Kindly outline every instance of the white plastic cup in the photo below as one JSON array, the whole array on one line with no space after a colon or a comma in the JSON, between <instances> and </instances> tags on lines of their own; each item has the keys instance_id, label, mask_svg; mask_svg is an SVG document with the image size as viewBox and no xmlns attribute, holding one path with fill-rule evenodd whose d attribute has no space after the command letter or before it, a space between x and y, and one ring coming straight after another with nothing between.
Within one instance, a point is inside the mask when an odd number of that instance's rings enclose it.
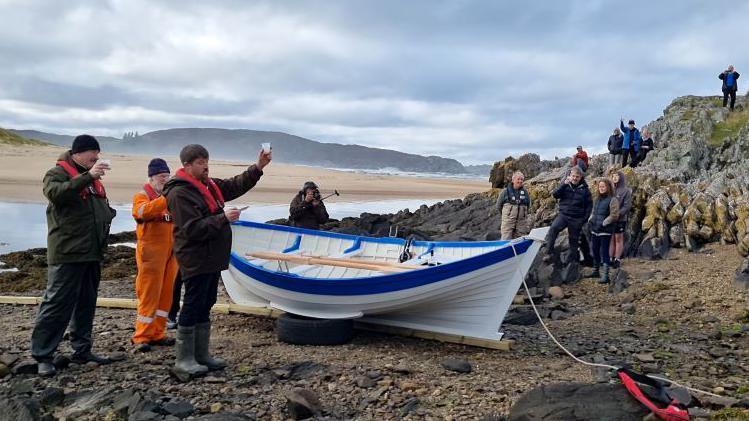
<instances>
[{"instance_id":1,"label":"white plastic cup","mask_svg":"<svg viewBox=\"0 0 749 421\"><path fill-rule=\"evenodd\" d=\"M266 154L271 152L271 145L268 141L268 143L262 143L261 146L264 153L266 153Z\"/></svg>"},{"instance_id":2,"label":"white plastic cup","mask_svg":"<svg viewBox=\"0 0 749 421\"><path fill-rule=\"evenodd\" d=\"M105 165L110 168L111 168L111 160L109 159L99 159L98 162Z\"/></svg>"}]
</instances>

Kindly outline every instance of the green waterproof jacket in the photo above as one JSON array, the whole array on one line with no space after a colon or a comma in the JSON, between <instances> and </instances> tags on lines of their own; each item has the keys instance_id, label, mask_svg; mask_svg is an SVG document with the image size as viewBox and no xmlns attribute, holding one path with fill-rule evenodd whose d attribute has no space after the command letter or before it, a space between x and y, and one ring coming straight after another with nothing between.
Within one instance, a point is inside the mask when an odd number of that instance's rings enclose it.
<instances>
[{"instance_id":1,"label":"green waterproof jacket","mask_svg":"<svg viewBox=\"0 0 749 421\"><path fill-rule=\"evenodd\" d=\"M106 247L111 223L117 212L109 206L108 198L91 194L84 199L80 192L90 187L94 179L87 171L81 171L80 175L72 178L61 166L57 165L46 172L43 182L43 192L49 203L46 211L48 231L47 264L56 264L101 261ZM75 166L68 151L58 158Z\"/></svg>"}]
</instances>

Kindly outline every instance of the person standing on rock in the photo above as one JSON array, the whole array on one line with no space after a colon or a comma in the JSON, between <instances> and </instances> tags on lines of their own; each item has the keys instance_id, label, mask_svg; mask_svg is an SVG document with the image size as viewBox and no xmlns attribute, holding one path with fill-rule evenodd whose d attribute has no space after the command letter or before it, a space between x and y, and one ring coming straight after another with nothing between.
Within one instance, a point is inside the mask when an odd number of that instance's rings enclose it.
<instances>
[{"instance_id":1,"label":"person standing on rock","mask_svg":"<svg viewBox=\"0 0 749 421\"><path fill-rule=\"evenodd\" d=\"M138 302L135 330L132 340L139 352L149 352L152 346L171 346L175 343L174 339L166 336L166 325L168 314L172 301L173 286L178 269L177 262L173 252L172 219L167 207L166 197L162 195L163 188L170 176L170 170L164 159L154 158L148 164L148 182L144 184L143 190L135 194L133 199L132 214L137 224L136 229L137 242L136 253L137 274L135 285Z\"/></svg>"},{"instance_id":2,"label":"person standing on rock","mask_svg":"<svg viewBox=\"0 0 749 421\"><path fill-rule=\"evenodd\" d=\"M519 237L528 233L529 229L528 212L531 204L531 199L523 184L524 182L524 176L522 172L516 171L512 176L511 181L499 196L497 203L501 216L501 240L510 240Z\"/></svg>"},{"instance_id":3,"label":"person standing on rock","mask_svg":"<svg viewBox=\"0 0 749 421\"><path fill-rule=\"evenodd\" d=\"M210 331L210 311L216 301L220 272L228 268L232 241L231 223L238 220L241 211L233 207L225 207L225 201L238 198L254 187L263 174L263 170L271 161L273 152L261 150L255 163L242 173L229 179L218 179L209 177L209 153L202 145L192 144L184 147L180 153L180 159L184 166L165 184L164 191L169 211L174 221L174 249L185 290L183 304L178 319L175 374L191 376L226 367L225 361L209 355Z\"/></svg>"},{"instance_id":4,"label":"person standing on rock","mask_svg":"<svg viewBox=\"0 0 749 421\"><path fill-rule=\"evenodd\" d=\"M591 213L592 205L592 200L589 188L583 177L583 171L577 166L571 168L570 173L566 180L551 193L559 202L559 211L550 228L546 240L546 252L549 257L553 255L554 247L557 236L563 229L568 228L569 252L566 263L570 264L579 261L579 245L582 228Z\"/></svg>"},{"instance_id":5,"label":"person standing on rock","mask_svg":"<svg viewBox=\"0 0 749 421\"><path fill-rule=\"evenodd\" d=\"M613 133L608 139L609 163L611 166L616 165L621 165L622 161L622 157L623 137L619 128L614 128Z\"/></svg>"},{"instance_id":6,"label":"person standing on rock","mask_svg":"<svg viewBox=\"0 0 749 421\"><path fill-rule=\"evenodd\" d=\"M641 140L641 135L639 131L635 126L635 121L630 119L626 128L622 119L620 122L620 128L623 134L622 153L622 167L627 166L628 160L631 157L634 162L636 160L636 156L639 151Z\"/></svg>"},{"instance_id":7,"label":"person standing on rock","mask_svg":"<svg viewBox=\"0 0 749 421\"><path fill-rule=\"evenodd\" d=\"M737 90L737 80L740 76L738 72L736 72L733 65L729 65L727 69L719 74L718 78L722 81L723 103L723 107L727 106L729 95L730 97L730 110L733 111L735 103Z\"/></svg>"},{"instance_id":8,"label":"person standing on rock","mask_svg":"<svg viewBox=\"0 0 749 421\"><path fill-rule=\"evenodd\" d=\"M611 178L614 188L614 195L617 199L619 203L619 216L614 229L613 236L609 249L612 259L611 266L618 269L621 265L621 259L623 255L624 249L625 232L627 226L629 213L632 207L632 189L627 186L625 176L622 170L612 173Z\"/></svg>"},{"instance_id":9,"label":"person standing on rock","mask_svg":"<svg viewBox=\"0 0 749 421\"><path fill-rule=\"evenodd\" d=\"M594 260L593 265L593 271L590 276L599 278L599 282L604 284L609 282L609 273L610 261L609 250L611 237L614 232L614 229L619 216L619 202L614 193L614 189L610 180L604 178L598 180L596 183L597 198L593 206L592 212L588 222L591 235L591 248Z\"/></svg>"},{"instance_id":10,"label":"person standing on rock","mask_svg":"<svg viewBox=\"0 0 749 421\"><path fill-rule=\"evenodd\" d=\"M109 358L92 353L92 331L101 272L101 263L107 243L111 223L117 212L110 207L101 179L109 168L109 164L99 160L100 147L96 137L85 134L75 137L71 149L60 156L55 166L46 172L43 181L43 193L49 202L46 210L48 230L47 249L48 279L31 338L32 357L38 362L38 375L51 376L57 372L53 363L54 354L68 326L70 333L70 342L74 352L72 361L81 364L94 361L99 364L107 364L111 362Z\"/></svg>"},{"instance_id":11,"label":"person standing on rock","mask_svg":"<svg viewBox=\"0 0 749 421\"><path fill-rule=\"evenodd\" d=\"M293 199L290 205L290 212L289 221L292 226L311 229L318 230L321 224L325 223L330 219L326 209L318 187L313 181L308 181L304 183L303 187Z\"/></svg>"}]
</instances>

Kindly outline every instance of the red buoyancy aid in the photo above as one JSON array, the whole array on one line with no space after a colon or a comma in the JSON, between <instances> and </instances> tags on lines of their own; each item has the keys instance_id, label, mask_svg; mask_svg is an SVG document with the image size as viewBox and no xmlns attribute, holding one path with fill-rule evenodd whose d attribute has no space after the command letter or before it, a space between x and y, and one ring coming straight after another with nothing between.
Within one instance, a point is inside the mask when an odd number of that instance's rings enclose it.
<instances>
[{"instance_id":1,"label":"red buoyancy aid","mask_svg":"<svg viewBox=\"0 0 749 421\"><path fill-rule=\"evenodd\" d=\"M154 200L160 196L153 188L150 184L151 183L145 183L143 187L145 192L150 200Z\"/></svg>"},{"instance_id":2,"label":"red buoyancy aid","mask_svg":"<svg viewBox=\"0 0 749 421\"><path fill-rule=\"evenodd\" d=\"M631 395L655 414L659 418L666 421L688 421L690 418L689 414L683 403L670 397L663 391L664 384L651 378L623 368L617 371L618 376ZM637 385L637 383L645 384L653 387L663 395L669 399L670 403L664 408L659 407L649 399Z\"/></svg>"},{"instance_id":3,"label":"red buoyancy aid","mask_svg":"<svg viewBox=\"0 0 749 421\"><path fill-rule=\"evenodd\" d=\"M88 186L81 190L80 194L82 199L86 200L91 193L102 198L106 198L106 193L103 185L99 179L94 179L90 190ZM76 167L68 162L63 160L58 160L57 165L61 166L71 178L73 178L80 175L80 174Z\"/></svg>"},{"instance_id":4,"label":"red buoyancy aid","mask_svg":"<svg viewBox=\"0 0 749 421\"><path fill-rule=\"evenodd\" d=\"M144 191L150 200L152 201L160 197L161 195L157 193L149 183L145 183L143 187ZM168 210L163 210L162 217L163 221L170 222L172 221L171 215ZM136 223L141 223L144 221L136 219Z\"/></svg>"},{"instance_id":5,"label":"red buoyancy aid","mask_svg":"<svg viewBox=\"0 0 749 421\"><path fill-rule=\"evenodd\" d=\"M184 168L180 168L175 175L187 181L200 191L211 213L215 213L218 209L224 205L224 199L221 191L214 181L210 178L207 179L207 185L197 179L186 172Z\"/></svg>"}]
</instances>

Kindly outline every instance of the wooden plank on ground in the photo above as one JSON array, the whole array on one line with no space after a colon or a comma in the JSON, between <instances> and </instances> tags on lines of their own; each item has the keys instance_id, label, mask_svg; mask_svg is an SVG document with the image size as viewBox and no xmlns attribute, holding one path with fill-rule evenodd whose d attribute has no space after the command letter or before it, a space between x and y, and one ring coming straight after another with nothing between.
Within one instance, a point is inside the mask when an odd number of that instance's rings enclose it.
<instances>
[{"instance_id":1,"label":"wooden plank on ground","mask_svg":"<svg viewBox=\"0 0 749 421\"><path fill-rule=\"evenodd\" d=\"M356 329L381 333L459 344L499 350L509 351L514 344L514 340L494 340L419 330L401 327L382 325L358 321L353 325ZM219 303L214 305L213 312L226 314L233 313L276 318L285 312L280 310L229 303ZM97 307L128 309L137 309L137 300L122 298L97 298ZM17 296L0 296L0 304L35 305L41 301L41 297Z\"/></svg>"},{"instance_id":2,"label":"wooden plank on ground","mask_svg":"<svg viewBox=\"0 0 749 421\"><path fill-rule=\"evenodd\" d=\"M492 340L452 334L441 333L408 328L376 324L356 321L354 325L357 329L376 332L401 336L414 337L445 342L461 344L506 351L510 351L515 340Z\"/></svg>"}]
</instances>

